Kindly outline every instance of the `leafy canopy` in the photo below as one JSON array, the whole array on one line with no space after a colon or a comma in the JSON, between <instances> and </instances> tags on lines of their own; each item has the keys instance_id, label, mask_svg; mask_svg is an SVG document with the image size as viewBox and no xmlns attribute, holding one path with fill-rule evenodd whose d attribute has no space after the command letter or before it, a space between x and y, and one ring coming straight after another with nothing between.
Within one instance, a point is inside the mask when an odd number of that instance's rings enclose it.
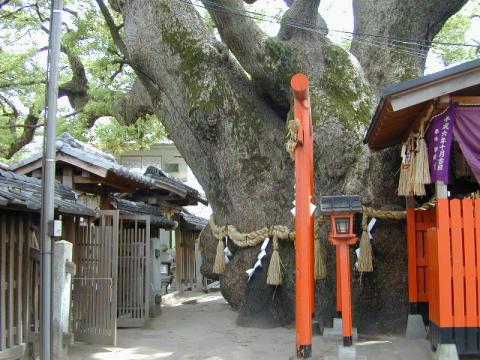
<instances>
[{"instance_id":1,"label":"leafy canopy","mask_svg":"<svg viewBox=\"0 0 480 360\"><path fill-rule=\"evenodd\" d=\"M81 1L65 0L65 11L63 15L63 28L59 102L58 132L68 131L81 140L93 143L107 151L118 153L130 149L142 149L167 136L159 120L149 113L141 113L133 124L126 124L116 109L120 101L126 98L133 85L134 73L127 60L115 44L97 4L100 0L87 0ZM0 160L17 158L23 156L25 146L42 135L45 103L45 74L47 54L50 0L5 0L0 2ZM480 15L480 0L472 0L457 14L449 19L435 40L447 43L472 43L475 37L471 34L472 24ZM478 57L478 47L433 46L432 51L446 66ZM122 37L122 18L112 10L110 13L120 35ZM207 13L203 12L209 25L214 26Z\"/></svg>"},{"instance_id":2,"label":"leafy canopy","mask_svg":"<svg viewBox=\"0 0 480 360\"><path fill-rule=\"evenodd\" d=\"M125 126L115 110L118 102L129 94L134 78L134 73L123 55L114 43L96 3L92 0L81 1L65 0L65 11L62 15L63 27L58 120L58 132L68 131L80 139L96 143L107 151L121 151L126 149L125 143L130 143L134 147L144 148L157 141L166 137L163 127L157 119L149 115L144 115L134 124ZM0 159L6 159L22 157L21 149L33 140L40 139L43 132L47 54L50 0L11 0L0 2L0 11ZM121 18L114 12L110 13L121 32ZM99 126L94 126L99 117L103 119Z\"/></svg>"}]
</instances>

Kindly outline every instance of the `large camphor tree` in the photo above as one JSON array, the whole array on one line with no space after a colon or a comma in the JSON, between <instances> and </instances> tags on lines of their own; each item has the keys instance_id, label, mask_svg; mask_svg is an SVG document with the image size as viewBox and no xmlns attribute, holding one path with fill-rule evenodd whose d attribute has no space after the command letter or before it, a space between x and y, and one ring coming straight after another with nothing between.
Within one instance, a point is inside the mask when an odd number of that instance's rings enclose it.
<instances>
[{"instance_id":1,"label":"large camphor tree","mask_svg":"<svg viewBox=\"0 0 480 360\"><path fill-rule=\"evenodd\" d=\"M215 222L220 225L231 224L245 232L276 224L294 226L291 211L294 195L294 164L285 149L288 121L291 117L292 96L289 84L292 74L303 72L309 76L314 130L314 152L316 196L324 194L360 194L365 204L382 209L401 209L405 204L395 194L398 177L399 155L396 149L372 155L361 142L382 88L423 74L426 55L434 38L450 17L460 10L467 0L380 0L353 0L354 28L350 53L327 38L328 28L318 12L320 0L287 0L288 9L282 17L279 33L272 37L265 34L245 7L256 0L207 0L199 1L177 0L95 0L107 26L96 30L105 37L99 45L108 56L110 67L121 65L133 69L135 80L125 91L109 84L102 93L99 85L103 80L86 76L79 47L84 39L72 29L62 48L72 70L61 89L85 124L90 125L100 116L115 116L121 124L127 126L154 114L160 120L203 187L212 206ZM407 280L404 223L383 220L377 226L373 248L375 272L354 277L355 318L360 331L402 331L407 313ZM233 258L220 278L222 293L233 308L239 310L238 324L261 326L290 324L294 315L294 251L291 243L281 243L281 255L284 267L284 282L278 287L266 285L266 269L259 269L248 283L245 270L253 266L259 248L233 248ZM334 257L329 249L327 280L317 282L317 313L327 320L334 312ZM217 244L208 228L201 234L207 257L202 271L210 277ZM208 16L198 13L198 5L208 10ZM106 97L110 106L99 106Z\"/></svg>"}]
</instances>

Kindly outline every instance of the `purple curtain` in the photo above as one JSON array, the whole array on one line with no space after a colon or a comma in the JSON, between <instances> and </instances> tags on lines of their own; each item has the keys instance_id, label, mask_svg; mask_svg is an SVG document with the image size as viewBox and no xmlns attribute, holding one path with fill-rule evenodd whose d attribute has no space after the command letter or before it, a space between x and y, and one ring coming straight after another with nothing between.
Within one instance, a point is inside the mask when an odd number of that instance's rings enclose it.
<instances>
[{"instance_id":1,"label":"purple curtain","mask_svg":"<svg viewBox=\"0 0 480 360\"><path fill-rule=\"evenodd\" d=\"M443 114L435 117L432 121L427 132L426 139L428 146L430 174L432 182L441 181L447 184L449 183L451 149L453 132L452 130L455 119L455 114L457 110L457 106L454 104Z\"/></svg>"},{"instance_id":2,"label":"purple curtain","mask_svg":"<svg viewBox=\"0 0 480 360\"><path fill-rule=\"evenodd\" d=\"M476 106L472 106L470 107L458 107L456 110L455 123L453 129L453 134L459 145L466 160L475 176L477 182L480 182L480 107Z\"/></svg>"}]
</instances>

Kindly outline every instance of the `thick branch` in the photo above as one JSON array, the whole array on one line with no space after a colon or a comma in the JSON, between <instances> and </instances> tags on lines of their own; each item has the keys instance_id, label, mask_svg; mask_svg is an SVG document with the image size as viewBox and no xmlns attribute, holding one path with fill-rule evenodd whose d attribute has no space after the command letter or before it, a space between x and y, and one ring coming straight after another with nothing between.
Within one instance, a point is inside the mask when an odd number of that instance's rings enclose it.
<instances>
[{"instance_id":1,"label":"thick branch","mask_svg":"<svg viewBox=\"0 0 480 360\"><path fill-rule=\"evenodd\" d=\"M118 121L126 125L133 124L138 119L148 114L153 114L153 107L149 95L140 80L136 79L132 88L125 96L123 96L116 102L114 110L115 116Z\"/></svg>"},{"instance_id":2,"label":"thick branch","mask_svg":"<svg viewBox=\"0 0 480 360\"><path fill-rule=\"evenodd\" d=\"M230 216L240 219L245 218L236 214L248 212L250 220L239 223L239 227L250 228L261 222L275 221L257 207L253 208L247 199L239 200L242 206L232 206L237 202L238 190L233 187L239 177L243 177L248 184L250 196L269 197L273 192L265 188L258 179L268 175L273 167L283 166L273 156L282 158L283 152L276 152L268 157L258 156L257 148L271 149L271 144L283 144L283 123L262 98L253 91L251 83L238 64L216 40L213 33L190 3L177 0L160 0L156 2L145 0L128 0L123 9L125 24L125 38L134 68L140 68L151 80L158 90L142 81L150 96L155 113L160 117L170 136L195 173L199 174L205 190L214 201L214 208L220 222ZM166 87L160 91L160 84ZM282 177L280 182L289 180ZM229 16L223 13L219 17Z\"/></svg>"},{"instance_id":3,"label":"thick branch","mask_svg":"<svg viewBox=\"0 0 480 360\"><path fill-rule=\"evenodd\" d=\"M320 35L318 34L326 34L327 25L318 12L318 9L320 4L320 0L296 0L291 5L282 18L281 27L278 37L284 40L290 40L297 37L304 37L314 39Z\"/></svg>"},{"instance_id":4,"label":"thick branch","mask_svg":"<svg viewBox=\"0 0 480 360\"><path fill-rule=\"evenodd\" d=\"M67 96L72 107L77 111L81 110L87 104L90 99L88 92L88 80L86 74L85 68L79 56L74 53L67 47L62 45L61 49L67 56L72 72L72 76L71 80L59 85L59 97L63 96Z\"/></svg>"},{"instance_id":5,"label":"thick branch","mask_svg":"<svg viewBox=\"0 0 480 360\"><path fill-rule=\"evenodd\" d=\"M353 0L354 22L354 34L351 51L357 57L365 71L368 79L379 94L382 88L402 80L406 80L421 75L425 66L426 54L429 49L430 42L451 16L461 9L468 0L454 0L450 1L438 0L423 1L409 0L402 1L390 0L379 1L371 0Z\"/></svg>"},{"instance_id":6,"label":"thick branch","mask_svg":"<svg viewBox=\"0 0 480 360\"><path fill-rule=\"evenodd\" d=\"M108 29L110 33L115 44L125 57L128 59L128 51L124 42L120 35L119 30L115 23L113 18L110 13L110 12L105 4L102 0L96 0L96 1L105 20Z\"/></svg>"},{"instance_id":7,"label":"thick branch","mask_svg":"<svg viewBox=\"0 0 480 360\"><path fill-rule=\"evenodd\" d=\"M285 79L280 75L282 71L287 71L287 69L278 70L277 66L282 66L280 57L286 54L281 50L287 46L280 44L276 44L277 40L268 38L257 25L252 18L248 17L245 11L242 0L220 0L213 2L209 0L205 0L204 3L209 12L216 24L223 42L227 45L229 50L233 53L242 66L251 76L258 90L273 102L274 107L285 110L289 105L289 91L288 86L285 86Z\"/></svg>"},{"instance_id":8,"label":"thick branch","mask_svg":"<svg viewBox=\"0 0 480 360\"><path fill-rule=\"evenodd\" d=\"M12 111L12 115L14 118L18 118L19 114L18 110L15 105L14 103L4 96L0 94L0 98L4 103L8 105Z\"/></svg>"},{"instance_id":9,"label":"thick branch","mask_svg":"<svg viewBox=\"0 0 480 360\"><path fill-rule=\"evenodd\" d=\"M264 71L258 59L264 56L264 42L267 37L254 21L253 19L247 16L245 9L241 0L219 0L214 2L209 0L202 1L216 24L222 39L233 53L248 73L255 77L262 77Z\"/></svg>"},{"instance_id":10,"label":"thick branch","mask_svg":"<svg viewBox=\"0 0 480 360\"><path fill-rule=\"evenodd\" d=\"M32 109L30 109L30 113L27 116L23 125L24 126L24 130L22 134L16 138L12 144L10 144L6 150L5 156L8 160L23 147L32 141L40 116L40 114Z\"/></svg>"}]
</instances>

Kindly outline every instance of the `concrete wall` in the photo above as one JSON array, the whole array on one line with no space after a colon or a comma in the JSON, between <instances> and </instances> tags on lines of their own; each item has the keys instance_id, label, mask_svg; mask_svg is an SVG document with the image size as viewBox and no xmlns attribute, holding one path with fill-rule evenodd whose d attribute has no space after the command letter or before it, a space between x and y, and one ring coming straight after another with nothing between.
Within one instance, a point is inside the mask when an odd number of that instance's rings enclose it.
<instances>
[{"instance_id":1,"label":"concrete wall","mask_svg":"<svg viewBox=\"0 0 480 360\"><path fill-rule=\"evenodd\" d=\"M188 181L188 166L176 148L174 144L155 144L148 150L128 151L120 155L118 161L122 164L135 171L143 173L149 165L160 168L183 181ZM177 165L178 165L178 171L176 171L171 167Z\"/></svg>"}]
</instances>

